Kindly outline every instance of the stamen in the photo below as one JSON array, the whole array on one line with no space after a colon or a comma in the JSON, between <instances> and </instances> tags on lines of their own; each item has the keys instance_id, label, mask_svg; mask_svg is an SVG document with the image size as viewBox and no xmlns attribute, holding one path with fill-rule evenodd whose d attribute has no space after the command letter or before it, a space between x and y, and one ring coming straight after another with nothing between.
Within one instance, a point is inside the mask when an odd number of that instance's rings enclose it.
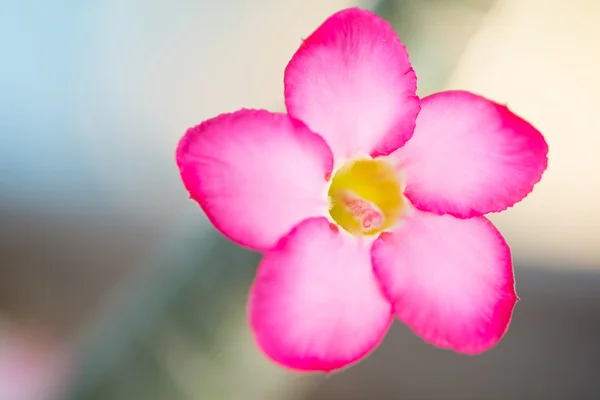
<instances>
[{"instance_id":1,"label":"stamen","mask_svg":"<svg viewBox=\"0 0 600 400\"><path fill-rule=\"evenodd\" d=\"M340 198L341 202L344 207L355 219L361 223L361 227L366 231L379 228L381 226L383 218L383 214L379 208L373 203L359 197L350 190L346 190L341 193Z\"/></svg>"}]
</instances>

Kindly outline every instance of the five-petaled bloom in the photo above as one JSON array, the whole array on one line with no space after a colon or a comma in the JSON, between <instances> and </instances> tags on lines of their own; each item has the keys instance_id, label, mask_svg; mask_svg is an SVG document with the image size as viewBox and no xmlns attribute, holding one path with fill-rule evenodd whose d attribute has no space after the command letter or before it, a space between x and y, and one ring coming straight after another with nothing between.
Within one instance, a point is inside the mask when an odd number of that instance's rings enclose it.
<instances>
[{"instance_id":1,"label":"five-petaled bloom","mask_svg":"<svg viewBox=\"0 0 600 400\"><path fill-rule=\"evenodd\" d=\"M249 320L258 345L271 359L290 369L332 371L357 361L378 345L395 316L429 343L461 353L476 354L493 347L506 332L516 300L510 250L502 236L483 214L504 210L526 197L547 167L547 145L542 135L531 125L501 105L462 90L442 92L420 99L416 95L416 78L405 49L389 24L370 12L352 8L332 15L304 42L286 67L284 80L287 114L245 109L210 119L188 130L177 148L177 161L185 187L221 233L241 245L264 253L249 299Z\"/></svg>"}]
</instances>

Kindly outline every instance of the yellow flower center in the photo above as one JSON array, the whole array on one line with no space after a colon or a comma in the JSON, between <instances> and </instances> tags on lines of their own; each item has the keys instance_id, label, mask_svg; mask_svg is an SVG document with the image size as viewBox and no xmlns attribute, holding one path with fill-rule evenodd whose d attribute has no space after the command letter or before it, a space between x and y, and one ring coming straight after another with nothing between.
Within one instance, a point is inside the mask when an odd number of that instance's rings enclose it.
<instances>
[{"instance_id":1,"label":"yellow flower center","mask_svg":"<svg viewBox=\"0 0 600 400\"><path fill-rule=\"evenodd\" d=\"M402 194L402 186L396 170L390 164L380 160L362 159L349 162L344 165L334 174L328 194L330 199L330 215L337 224L350 233L356 235L371 235L379 233L393 226L403 214L405 206Z\"/></svg>"}]
</instances>

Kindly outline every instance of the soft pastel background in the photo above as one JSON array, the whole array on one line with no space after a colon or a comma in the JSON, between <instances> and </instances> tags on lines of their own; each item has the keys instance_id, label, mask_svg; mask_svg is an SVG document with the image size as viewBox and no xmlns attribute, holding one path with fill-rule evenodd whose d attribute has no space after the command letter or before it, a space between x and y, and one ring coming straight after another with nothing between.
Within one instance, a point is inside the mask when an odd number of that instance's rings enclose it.
<instances>
[{"instance_id":1,"label":"soft pastel background","mask_svg":"<svg viewBox=\"0 0 600 400\"><path fill-rule=\"evenodd\" d=\"M557 399L598 400L600 396L600 0L404 0L370 1L332 0L0 0L0 400L248 400ZM245 320L245 299L258 257L224 240L211 228L196 205L187 199L174 163L174 146L186 128L218 113L249 106L282 110L282 69L301 41L333 11L353 5L371 8L392 22L411 53L422 96L446 88L466 88L508 105L540 128L550 144L550 168L530 198L494 219L513 248L520 298L509 334L493 351L472 359L428 346L397 323L381 347L360 365L328 377L291 374L268 363L253 345Z\"/></svg>"}]
</instances>

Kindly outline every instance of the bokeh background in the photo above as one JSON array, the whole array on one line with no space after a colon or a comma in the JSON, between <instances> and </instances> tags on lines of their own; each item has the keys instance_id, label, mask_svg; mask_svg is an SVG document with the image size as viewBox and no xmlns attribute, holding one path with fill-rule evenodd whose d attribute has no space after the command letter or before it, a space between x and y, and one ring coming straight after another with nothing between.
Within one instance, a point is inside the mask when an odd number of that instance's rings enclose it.
<instances>
[{"instance_id":1,"label":"bokeh background","mask_svg":"<svg viewBox=\"0 0 600 400\"><path fill-rule=\"evenodd\" d=\"M0 400L288 400L600 399L600 30L600 0L141 0L0 0ZM520 298L508 336L493 350L474 359L429 347L402 325L396 323L381 347L363 363L331 376L292 374L271 364L256 350L245 321L245 299L259 256L238 248L216 234L182 187L174 161L174 146L187 127L220 113L246 107L283 110L283 68L298 46L330 13L349 6L368 7L392 22L408 49L419 80L420 96L448 88L468 89L508 105L543 131L550 145L550 167L532 195L509 211L492 217L512 246Z\"/></svg>"}]
</instances>

